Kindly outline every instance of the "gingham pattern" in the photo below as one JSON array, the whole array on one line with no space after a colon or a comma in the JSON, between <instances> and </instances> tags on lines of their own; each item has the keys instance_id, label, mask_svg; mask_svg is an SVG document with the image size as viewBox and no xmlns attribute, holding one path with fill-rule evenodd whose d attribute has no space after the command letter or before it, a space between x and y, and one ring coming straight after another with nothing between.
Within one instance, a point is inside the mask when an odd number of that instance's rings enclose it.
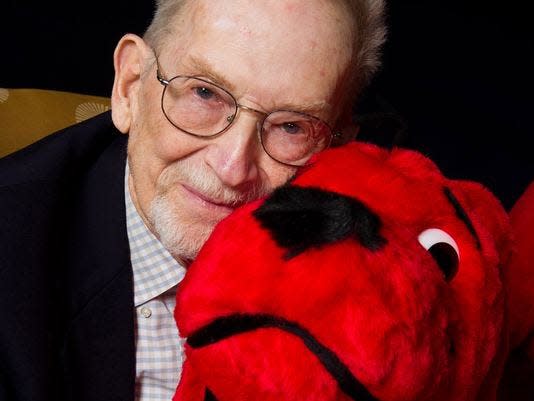
<instances>
[{"instance_id":1,"label":"gingham pattern","mask_svg":"<svg viewBox=\"0 0 534 401\"><path fill-rule=\"evenodd\" d=\"M136 355L135 401L170 401L174 392L180 376L183 362L183 342L180 338L173 317L173 312L175 304L176 286L183 278L185 270L170 254L147 228L138 213L130 197L127 178L130 171L126 166L125 190L127 226L131 255L134 284Z\"/></svg>"}]
</instances>

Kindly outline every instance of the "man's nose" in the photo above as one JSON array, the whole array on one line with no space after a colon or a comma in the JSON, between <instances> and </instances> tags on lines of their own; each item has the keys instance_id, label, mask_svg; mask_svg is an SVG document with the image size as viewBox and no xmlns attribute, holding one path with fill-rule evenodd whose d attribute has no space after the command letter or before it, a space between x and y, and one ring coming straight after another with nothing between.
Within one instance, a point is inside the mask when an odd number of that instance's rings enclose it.
<instances>
[{"instance_id":1,"label":"man's nose","mask_svg":"<svg viewBox=\"0 0 534 401\"><path fill-rule=\"evenodd\" d=\"M258 132L258 119L256 113L239 113L231 127L217 138L210 145L206 154L206 162L213 170L221 181L226 185L234 188L255 181L259 176L259 171L258 162L262 152Z\"/></svg>"}]
</instances>

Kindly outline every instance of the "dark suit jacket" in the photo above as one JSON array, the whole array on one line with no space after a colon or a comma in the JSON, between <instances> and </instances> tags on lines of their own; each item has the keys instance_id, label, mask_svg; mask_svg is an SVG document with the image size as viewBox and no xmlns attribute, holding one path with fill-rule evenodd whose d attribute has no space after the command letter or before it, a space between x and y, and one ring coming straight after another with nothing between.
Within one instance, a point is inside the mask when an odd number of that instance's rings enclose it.
<instances>
[{"instance_id":1,"label":"dark suit jacket","mask_svg":"<svg viewBox=\"0 0 534 401\"><path fill-rule=\"evenodd\" d=\"M42 401L74 400L79 401L134 400L135 365L133 283L125 218L124 177L127 138L113 127L109 112L48 137L25 149L0 160L0 310L3 315L0 319L0 400Z\"/></svg>"}]
</instances>

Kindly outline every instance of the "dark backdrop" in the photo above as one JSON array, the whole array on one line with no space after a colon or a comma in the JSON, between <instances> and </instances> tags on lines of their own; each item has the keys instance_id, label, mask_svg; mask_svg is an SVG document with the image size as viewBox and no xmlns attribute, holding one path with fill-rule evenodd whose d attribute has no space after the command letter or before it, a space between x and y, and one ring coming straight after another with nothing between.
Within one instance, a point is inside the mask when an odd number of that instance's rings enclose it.
<instances>
[{"instance_id":1,"label":"dark backdrop","mask_svg":"<svg viewBox=\"0 0 534 401\"><path fill-rule=\"evenodd\" d=\"M526 1L511 0L497 3L479 0L389 0L390 38L385 48L385 66L356 109L363 127L361 138L386 145L395 144L418 149L436 161L446 175L455 178L466 178L481 181L501 199L506 207L510 207L534 176L534 160L531 149L533 97L533 32ZM0 59L0 87L28 87L54 89L109 96L113 78L112 55L115 44L124 32L142 33L151 18L153 0L96 0L80 2L24 2L16 0L5 0L0 7L1 54Z\"/></svg>"}]
</instances>

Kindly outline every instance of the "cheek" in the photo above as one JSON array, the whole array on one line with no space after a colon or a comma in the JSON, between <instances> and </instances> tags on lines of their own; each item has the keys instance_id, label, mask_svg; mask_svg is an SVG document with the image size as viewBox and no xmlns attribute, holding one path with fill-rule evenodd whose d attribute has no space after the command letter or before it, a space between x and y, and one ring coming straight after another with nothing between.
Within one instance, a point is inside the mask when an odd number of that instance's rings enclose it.
<instances>
[{"instance_id":1,"label":"cheek","mask_svg":"<svg viewBox=\"0 0 534 401\"><path fill-rule=\"evenodd\" d=\"M154 95L146 94L144 98L146 101L140 103L130 131L130 139L131 157L142 160L145 167L151 170L155 168L161 169L170 164L195 152L203 146L203 142L195 138L181 132L168 121L161 110L159 97Z\"/></svg>"},{"instance_id":2,"label":"cheek","mask_svg":"<svg viewBox=\"0 0 534 401\"><path fill-rule=\"evenodd\" d=\"M268 182L268 185L272 191L273 190L278 187L285 184L289 180L296 174L297 168L282 165L276 162L273 163L269 160L269 164L263 167L262 170L264 176L264 180Z\"/></svg>"},{"instance_id":3,"label":"cheek","mask_svg":"<svg viewBox=\"0 0 534 401\"><path fill-rule=\"evenodd\" d=\"M178 160L185 158L200 148L201 144L176 129L166 120L156 102L156 108L147 102L145 107L141 103L133 120L129 135L128 150L128 156L135 194L138 204L143 214L147 217L150 204L158 191L158 186L166 169Z\"/></svg>"},{"instance_id":4,"label":"cheek","mask_svg":"<svg viewBox=\"0 0 534 401\"><path fill-rule=\"evenodd\" d=\"M128 153L130 166L134 180L135 189L142 207L147 214L150 202L158 192L165 192L164 183L165 172L181 160L187 159L190 155L195 153L199 148L198 144L193 144L179 132L175 132L174 127L166 127L161 129L159 125L138 127L142 129L135 134L132 132L128 148Z\"/></svg>"}]
</instances>

